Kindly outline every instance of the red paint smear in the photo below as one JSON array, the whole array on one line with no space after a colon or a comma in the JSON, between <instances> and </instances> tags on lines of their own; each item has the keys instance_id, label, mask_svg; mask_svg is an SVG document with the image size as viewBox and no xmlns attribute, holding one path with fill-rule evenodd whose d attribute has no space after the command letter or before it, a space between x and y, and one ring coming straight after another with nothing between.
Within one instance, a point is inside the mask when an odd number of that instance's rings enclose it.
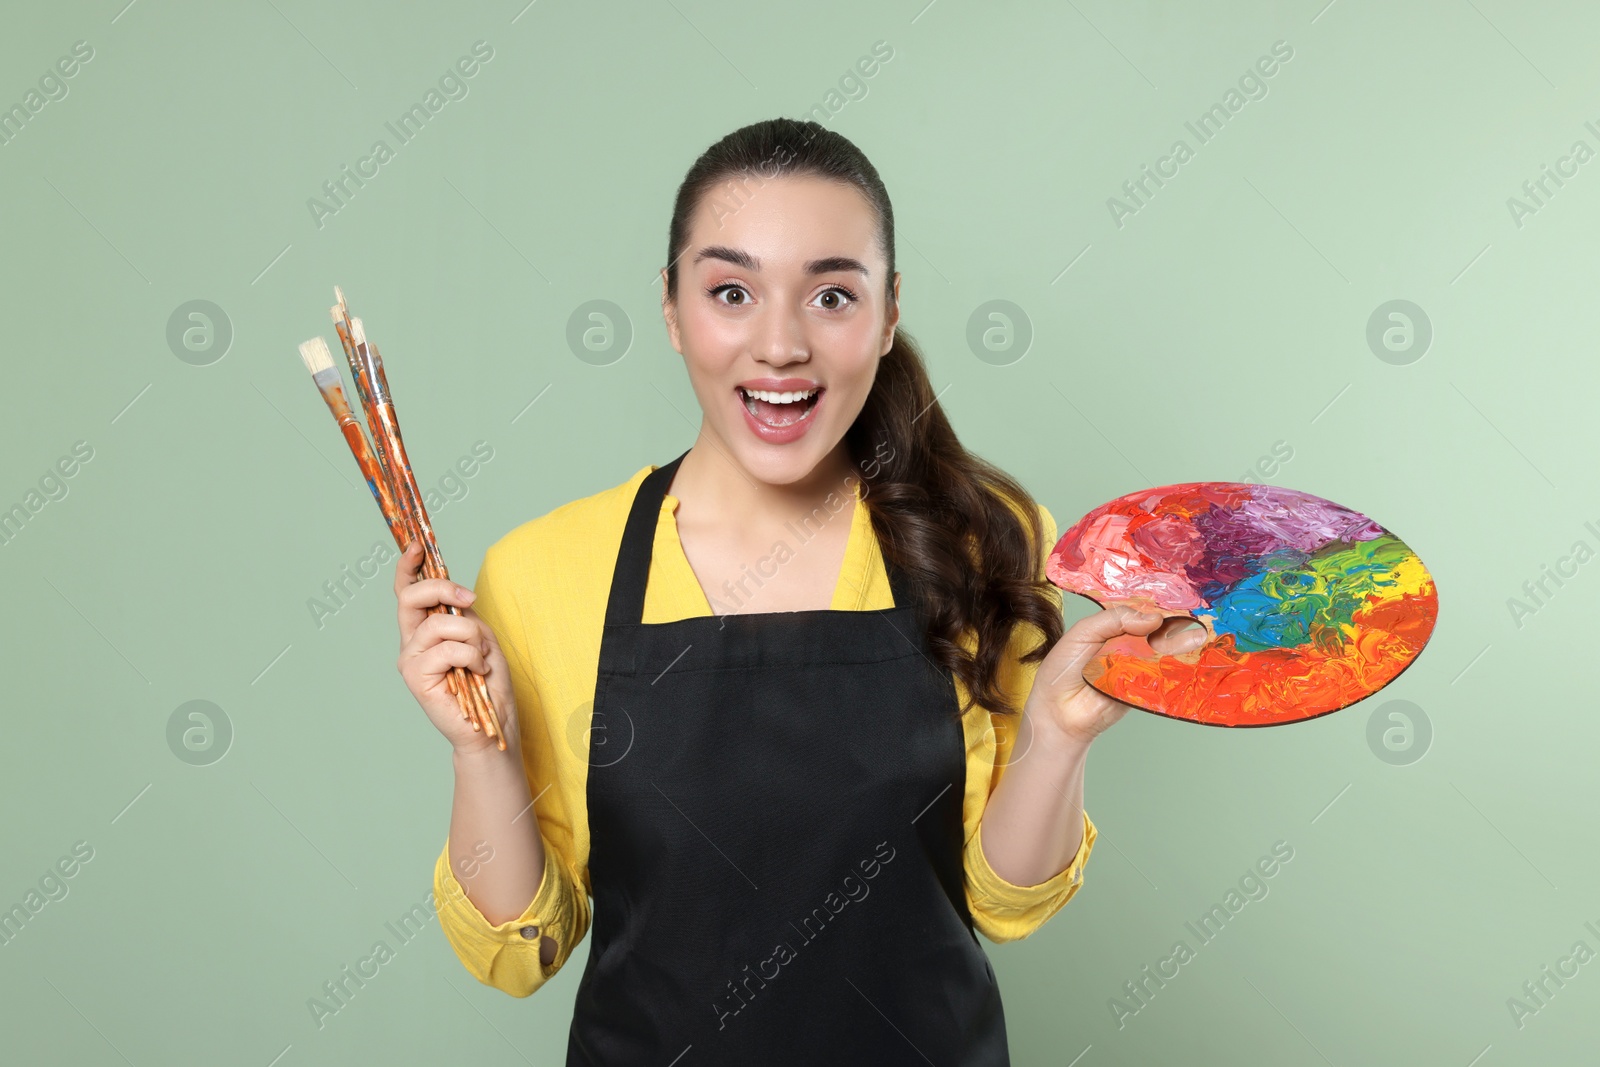
<instances>
[{"instance_id":1,"label":"red paint smear","mask_svg":"<svg viewBox=\"0 0 1600 1067\"><path fill-rule=\"evenodd\" d=\"M1247 489L1221 489L1216 482L1202 488L1205 483L1198 483L1187 487L1166 487L1146 493L1118 499L1096 509L1073 526L1057 540L1060 558L1074 569L1082 566L1084 559L1080 549L1086 528L1105 522L1107 516L1117 516L1127 520L1130 531L1136 531L1147 524L1180 519L1187 522L1214 509L1234 510L1251 500Z\"/></svg>"},{"instance_id":2,"label":"red paint smear","mask_svg":"<svg viewBox=\"0 0 1600 1067\"><path fill-rule=\"evenodd\" d=\"M1140 656L1132 643L1107 642L1110 651L1094 660L1084 672L1088 682L1116 699L1173 717L1220 726L1265 726L1305 720L1349 706L1387 685L1413 661L1430 636L1437 617L1437 593L1430 581L1424 594L1409 594L1385 602L1373 597L1353 615L1354 633L1321 633L1309 648L1239 652L1229 634L1201 650L1193 663L1182 657Z\"/></svg>"}]
</instances>

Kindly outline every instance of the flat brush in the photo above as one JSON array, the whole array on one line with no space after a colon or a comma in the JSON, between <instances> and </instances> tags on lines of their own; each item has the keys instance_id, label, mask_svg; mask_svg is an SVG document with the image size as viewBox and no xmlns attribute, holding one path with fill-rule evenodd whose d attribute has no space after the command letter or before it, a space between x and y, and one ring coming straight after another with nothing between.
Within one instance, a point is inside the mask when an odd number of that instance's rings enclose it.
<instances>
[{"instance_id":1,"label":"flat brush","mask_svg":"<svg viewBox=\"0 0 1600 1067\"><path fill-rule=\"evenodd\" d=\"M299 345L301 357L345 437L350 448L398 547L403 551L410 540L405 521L394 498L389 479L384 474L363 430L350 411L345 398L340 375L334 367L331 353L322 337L315 337ZM459 695L458 679L453 672L447 675L447 685L453 695ZM469 714L463 709L464 718Z\"/></svg>"},{"instance_id":2,"label":"flat brush","mask_svg":"<svg viewBox=\"0 0 1600 1067\"><path fill-rule=\"evenodd\" d=\"M331 354L323 338L317 337L299 345L301 357L341 430L398 547L403 551L411 539L403 514L395 500L390 481L382 469L359 424L351 413L343 391L342 380L334 367ZM481 729L475 700L461 701L463 688L453 671L446 675L448 688L462 706L462 715L473 722L475 731Z\"/></svg>"},{"instance_id":3,"label":"flat brush","mask_svg":"<svg viewBox=\"0 0 1600 1067\"><path fill-rule=\"evenodd\" d=\"M363 430L352 414L345 397L340 374L335 367L331 353L323 338L318 336L298 345L301 358L340 428L368 486L384 517L398 546L403 550L407 538L405 526L392 493Z\"/></svg>"},{"instance_id":4,"label":"flat brush","mask_svg":"<svg viewBox=\"0 0 1600 1067\"><path fill-rule=\"evenodd\" d=\"M352 331L361 335L361 344L366 342L358 324L352 321L342 305L342 292L336 287L341 304L331 308L330 313L347 359L358 396L373 432L374 451L380 474L380 481L388 487L388 496L394 504L402 532L396 535L397 546L403 551L414 535L411 531L416 527L410 503L394 476L390 447L379 422L373 415L372 390L367 364L359 352ZM476 699L462 699L462 713L472 724L475 731L482 731L479 703ZM467 675L464 669L456 668L446 674L447 686L452 695L462 698L462 683ZM437 563L425 550L421 571L426 578L441 577ZM434 614L446 610L453 614L460 614L453 606L435 606L429 613Z\"/></svg>"},{"instance_id":5,"label":"flat brush","mask_svg":"<svg viewBox=\"0 0 1600 1067\"><path fill-rule=\"evenodd\" d=\"M427 512L407 457L379 353L367 340L361 320L350 315L341 289L334 288L338 304L330 310L367 418L377 458L408 532L421 541L424 552L424 573L429 577L448 579L448 571L440 555ZM484 677L458 667L446 676L451 690L459 699L473 728L496 738L500 750L506 748ZM439 605L436 609L460 616L461 612L452 605Z\"/></svg>"}]
</instances>

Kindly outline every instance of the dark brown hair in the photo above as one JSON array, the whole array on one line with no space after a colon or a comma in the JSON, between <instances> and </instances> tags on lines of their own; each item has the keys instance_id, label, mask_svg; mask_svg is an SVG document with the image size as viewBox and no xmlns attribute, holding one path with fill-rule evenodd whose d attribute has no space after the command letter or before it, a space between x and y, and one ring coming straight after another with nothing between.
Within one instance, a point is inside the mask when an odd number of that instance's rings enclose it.
<instances>
[{"instance_id":1,"label":"dark brown hair","mask_svg":"<svg viewBox=\"0 0 1600 1067\"><path fill-rule=\"evenodd\" d=\"M1023 663L1038 663L1064 632L1059 593L1043 577L1044 533L1035 501L1015 479L963 447L938 403L918 347L904 330L896 327L892 349L882 357L866 404L844 439L855 466L872 473L862 492L884 555L907 574L918 591L930 650L940 664L960 678L973 701L993 713L1009 714L1018 710L1001 691L998 675L1013 629L1031 623L1044 640L1021 657ZM666 298L677 297L677 262L686 249L690 219L703 197L728 184L734 204L742 194L739 185L759 184L780 176L816 176L858 188L875 212L886 264L886 299L892 306L895 264L893 210L882 180L865 155L848 138L813 121L778 118L742 127L713 144L693 163L677 193L669 233ZM960 638L970 630L977 637L972 650Z\"/></svg>"}]
</instances>

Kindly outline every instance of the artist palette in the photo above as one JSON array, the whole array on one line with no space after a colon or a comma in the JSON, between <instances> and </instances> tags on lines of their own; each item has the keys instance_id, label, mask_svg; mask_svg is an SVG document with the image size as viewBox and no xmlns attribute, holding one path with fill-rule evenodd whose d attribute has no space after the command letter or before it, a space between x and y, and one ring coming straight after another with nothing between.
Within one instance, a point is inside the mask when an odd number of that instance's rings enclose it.
<instances>
[{"instance_id":1,"label":"artist palette","mask_svg":"<svg viewBox=\"0 0 1600 1067\"><path fill-rule=\"evenodd\" d=\"M1191 616L1207 630L1208 640L1198 651L1161 656L1141 637L1126 634L1110 640L1083 673L1092 686L1115 699L1162 715L1217 726L1272 726L1301 721L1342 709L1380 690L1414 661L1433 632L1439 606L1430 571L1402 540L1360 513L1308 493L1266 485L1231 482L1199 482L1164 486L1128 494L1092 510L1063 534L1049 557L1046 574L1053 584L1107 606L1121 604L1170 616Z\"/></svg>"}]
</instances>

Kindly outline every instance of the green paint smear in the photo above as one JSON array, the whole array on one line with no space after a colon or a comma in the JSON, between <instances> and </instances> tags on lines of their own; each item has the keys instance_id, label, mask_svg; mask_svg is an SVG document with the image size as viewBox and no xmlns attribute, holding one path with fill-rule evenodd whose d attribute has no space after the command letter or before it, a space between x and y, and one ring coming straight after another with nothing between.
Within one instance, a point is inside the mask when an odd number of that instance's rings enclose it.
<instances>
[{"instance_id":1,"label":"green paint smear","mask_svg":"<svg viewBox=\"0 0 1600 1067\"><path fill-rule=\"evenodd\" d=\"M1347 641L1345 629L1353 626L1353 614L1365 606L1370 595L1386 595L1395 583L1395 572L1413 553L1402 541L1388 533L1372 540L1351 543L1335 542L1308 557L1292 550L1278 550L1262 558L1265 569L1233 589L1218 604L1217 633L1232 633L1241 652L1301 646L1308 643L1329 654L1337 654Z\"/></svg>"}]
</instances>

